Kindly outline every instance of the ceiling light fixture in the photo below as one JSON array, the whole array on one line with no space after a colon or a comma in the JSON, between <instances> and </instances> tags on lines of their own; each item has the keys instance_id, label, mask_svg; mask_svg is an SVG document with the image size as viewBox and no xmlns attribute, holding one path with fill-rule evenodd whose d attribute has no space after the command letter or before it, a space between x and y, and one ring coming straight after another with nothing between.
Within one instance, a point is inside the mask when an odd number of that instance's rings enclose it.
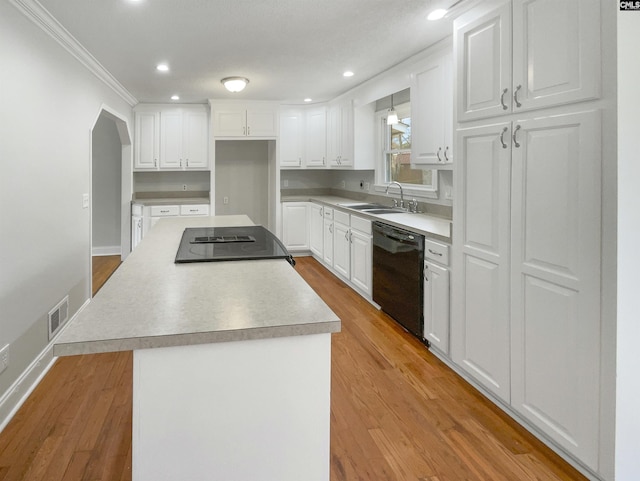
<instances>
[{"instance_id":1,"label":"ceiling light fixture","mask_svg":"<svg viewBox=\"0 0 640 481\"><path fill-rule=\"evenodd\" d=\"M167 64L163 63L159 64L158 64L156 68L159 71L165 72L169 71L169 67Z\"/></svg>"},{"instance_id":2,"label":"ceiling light fixture","mask_svg":"<svg viewBox=\"0 0 640 481\"><path fill-rule=\"evenodd\" d=\"M399 122L397 113L394 109L393 104L393 93L391 96L391 108L387 110L387 125L393 125L398 123Z\"/></svg>"},{"instance_id":3,"label":"ceiling light fixture","mask_svg":"<svg viewBox=\"0 0 640 481\"><path fill-rule=\"evenodd\" d=\"M177 95L173 95L172 97L171 95L171 100L178 100L181 98Z\"/></svg>"},{"instance_id":4,"label":"ceiling light fixture","mask_svg":"<svg viewBox=\"0 0 640 481\"><path fill-rule=\"evenodd\" d=\"M305 97L304 102L312 102L312 99L310 98L306 98Z\"/></svg>"},{"instance_id":5,"label":"ceiling light fixture","mask_svg":"<svg viewBox=\"0 0 640 481\"><path fill-rule=\"evenodd\" d=\"M350 77L354 76L354 72L350 71L345 71L343 74L344 77Z\"/></svg>"},{"instance_id":6,"label":"ceiling light fixture","mask_svg":"<svg viewBox=\"0 0 640 481\"><path fill-rule=\"evenodd\" d=\"M221 82L227 90L234 93L242 91L250 81L247 78L235 76L233 77L228 77L221 80Z\"/></svg>"},{"instance_id":7,"label":"ceiling light fixture","mask_svg":"<svg viewBox=\"0 0 640 481\"><path fill-rule=\"evenodd\" d=\"M427 20L432 21L434 21L442 19L447 14L447 10L445 9L435 9L427 16Z\"/></svg>"}]
</instances>

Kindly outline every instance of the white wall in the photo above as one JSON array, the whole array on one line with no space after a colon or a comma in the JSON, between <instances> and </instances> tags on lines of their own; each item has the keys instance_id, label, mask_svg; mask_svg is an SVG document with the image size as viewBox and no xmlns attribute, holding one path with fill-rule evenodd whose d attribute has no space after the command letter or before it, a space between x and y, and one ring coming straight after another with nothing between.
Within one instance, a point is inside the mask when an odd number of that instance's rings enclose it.
<instances>
[{"instance_id":1,"label":"white wall","mask_svg":"<svg viewBox=\"0 0 640 481\"><path fill-rule=\"evenodd\" d=\"M131 126L133 117L131 106L76 59L8 2L3 0L0 5L0 240L0 345L11 344L11 363L8 370L0 375L0 399L33 359L19 356L23 352L39 353L47 345L46 320L48 311L66 295L70 296L70 315L74 314L90 296L90 210L82 208L82 196L91 189L90 169L91 131L103 104L124 116Z\"/></svg>"},{"instance_id":2,"label":"white wall","mask_svg":"<svg viewBox=\"0 0 640 481\"><path fill-rule=\"evenodd\" d=\"M638 479L640 471L640 375L640 350L637 345L640 340L640 297L638 293L638 269L640 265L640 191L637 186L640 176L640 73L640 58L637 51L640 40L640 12L618 12L618 280L617 349L616 430L616 481L633 481Z\"/></svg>"},{"instance_id":3,"label":"white wall","mask_svg":"<svg viewBox=\"0 0 640 481\"><path fill-rule=\"evenodd\" d=\"M215 215L244 214L250 216L254 223L269 226L269 141L263 140L224 140L215 142ZM224 196L229 199L228 204L224 204Z\"/></svg>"},{"instance_id":4,"label":"white wall","mask_svg":"<svg viewBox=\"0 0 640 481\"><path fill-rule=\"evenodd\" d=\"M92 201L92 246L94 255L107 254L120 254L121 232L121 194L122 172L122 146L116 125L113 120L102 114L98 119L92 133Z\"/></svg>"}]
</instances>

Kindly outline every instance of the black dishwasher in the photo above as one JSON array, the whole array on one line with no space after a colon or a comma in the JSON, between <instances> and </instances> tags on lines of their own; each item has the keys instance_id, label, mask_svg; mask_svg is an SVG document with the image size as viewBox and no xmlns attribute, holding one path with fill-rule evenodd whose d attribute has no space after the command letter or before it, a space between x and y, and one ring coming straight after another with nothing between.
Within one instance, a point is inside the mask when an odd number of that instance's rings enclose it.
<instances>
[{"instance_id":1,"label":"black dishwasher","mask_svg":"<svg viewBox=\"0 0 640 481\"><path fill-rule=\"evenodd\" d=\"M424 257L424 236L379 222L373 222L373 299L382 309L399 323L407 330L419 338L423 340L423 280L422 276Z\"/></svg>"}]
</instances>

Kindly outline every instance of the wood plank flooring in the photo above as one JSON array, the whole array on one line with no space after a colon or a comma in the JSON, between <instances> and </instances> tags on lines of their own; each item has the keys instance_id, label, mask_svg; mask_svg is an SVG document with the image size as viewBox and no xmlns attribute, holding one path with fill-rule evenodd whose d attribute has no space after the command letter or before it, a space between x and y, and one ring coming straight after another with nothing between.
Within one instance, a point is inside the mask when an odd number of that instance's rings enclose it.
<instances>
[{"instance_id":1,"label":"wood plank flooring","mask_svg":"<svg viewBox=\"0 0 640 481\"><path fill-rule=\"evenodd\" d=\"M94 297L96 293L109 278L121 263L121 255L116 255L112 256L92 256L92 283L93 285L92 294Z\"/></svg>"},{"instance_id":2,"label":"wood plank flooring","mask_svg":"<svg viewBox=\"0 0 640 481\"><path fill-rule=\"evenodd\" d=\"M331 481L547 481L586 480L582 476L457 376L387 316L374 308L311 258L297 258L296 269L343 321L342 332L332 336L331 471ZM0 436L0 481L131 481L131 394L132 354L120 353L60 358Z\"/></svg>"}]
</instances>

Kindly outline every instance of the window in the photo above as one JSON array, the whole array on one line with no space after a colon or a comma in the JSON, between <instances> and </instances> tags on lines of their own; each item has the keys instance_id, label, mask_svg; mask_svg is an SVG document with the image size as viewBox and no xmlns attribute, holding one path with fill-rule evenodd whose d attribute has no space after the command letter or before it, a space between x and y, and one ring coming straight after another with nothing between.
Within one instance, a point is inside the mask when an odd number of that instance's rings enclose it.
<instances>
[{"instance_id":1,"label":"window","mask_svg":"<svg viewBox=\"0 0 640 481\"><path fill-rule=\"evenodd\" d=\"M437 175L431 170L411 167L411 117L410 102L394 107L398 115L399 123L392 125L387 125L386 118L386 110L379 113L380 126L382 142L382 158L383 168L379 180L385 184L396 181L410 188L414 188L414 195L437 191Z\"/></svg>"}]
</instances>

